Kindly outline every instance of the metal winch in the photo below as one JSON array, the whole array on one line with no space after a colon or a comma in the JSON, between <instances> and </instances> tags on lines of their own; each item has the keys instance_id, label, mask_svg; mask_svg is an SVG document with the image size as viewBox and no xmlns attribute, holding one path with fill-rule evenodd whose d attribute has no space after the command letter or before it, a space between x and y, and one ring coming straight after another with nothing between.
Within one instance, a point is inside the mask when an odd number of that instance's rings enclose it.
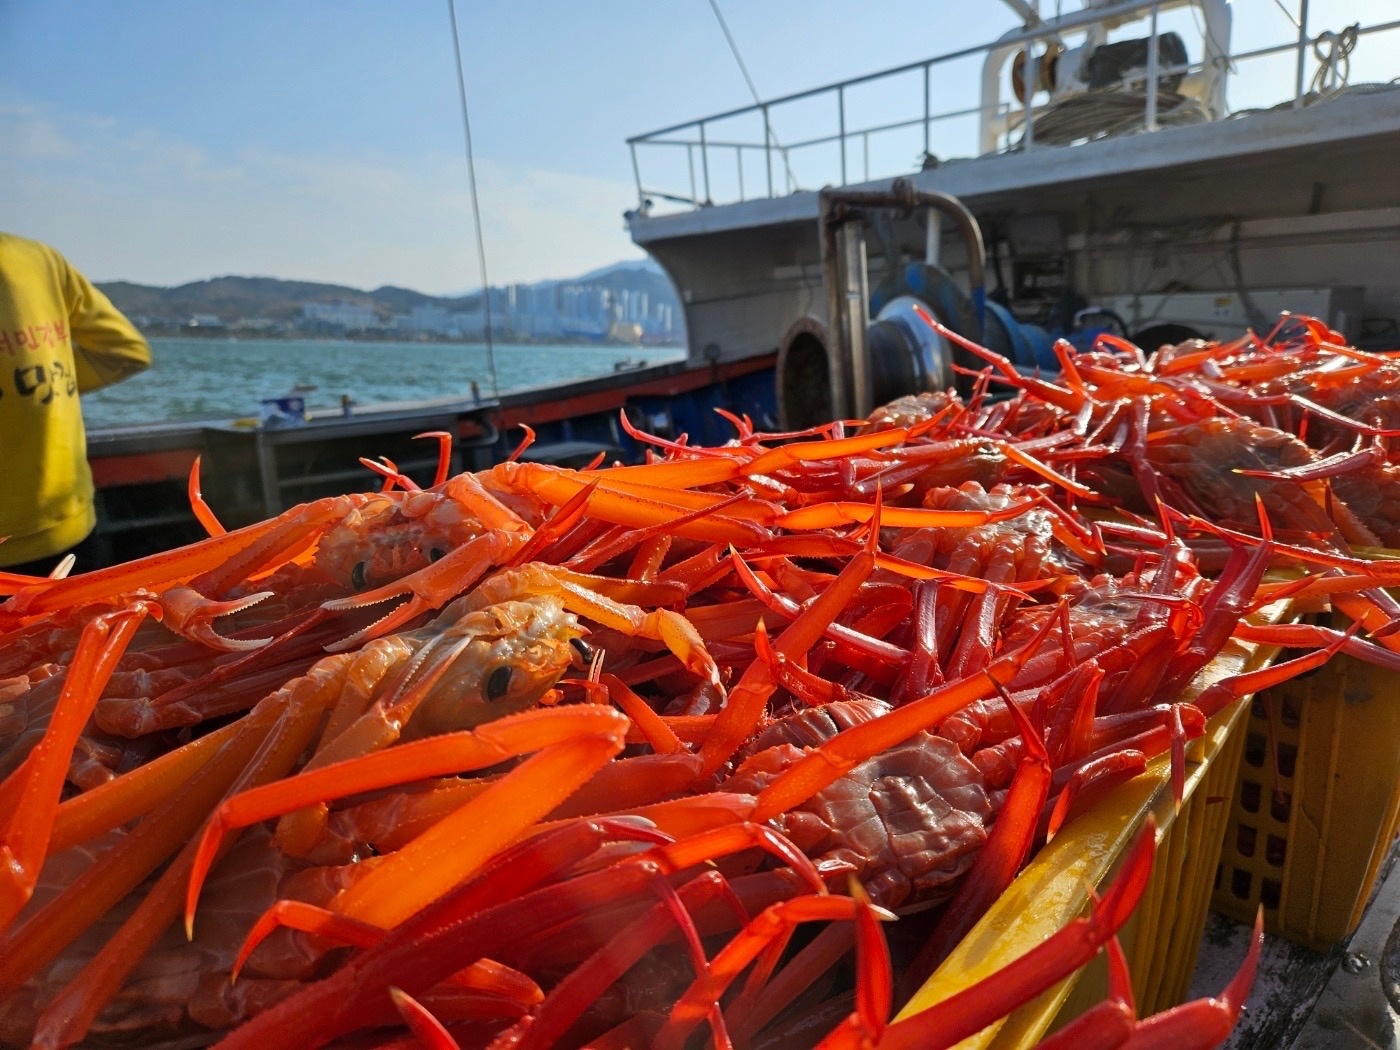
<instances>
[{"instance_id":1,"label":"metal winch","mask_svg":"<svg viewBox=\"0 0 1400 1050\"><path fill-rule=\"evenodd\" d=\"M915 189L909 180L899 179L886 191L823 190L820 196L820 224L828 322L809 316L795 321L781 341L777 366L777 397L781 425L786 429L803 429L839 419L862 419L876 406L906 395L969 385L969 378L957 369L979 372L987 363L943 337L919 316L916 306L929 311L946 327L1003 355L1026 370L1055 368L1051 337L1042 329L1018 321L1007 309L986 299L984 275L985 246L976 218L955 196ZM869 286L865 238L867 213L882 209L931 209L931 242L937 239L936 214L949 216L961 231L967 247L969 289L965 292L946 270L930 262L914 262L894 270L872 291Z\"/></svg>"}]
</instances>

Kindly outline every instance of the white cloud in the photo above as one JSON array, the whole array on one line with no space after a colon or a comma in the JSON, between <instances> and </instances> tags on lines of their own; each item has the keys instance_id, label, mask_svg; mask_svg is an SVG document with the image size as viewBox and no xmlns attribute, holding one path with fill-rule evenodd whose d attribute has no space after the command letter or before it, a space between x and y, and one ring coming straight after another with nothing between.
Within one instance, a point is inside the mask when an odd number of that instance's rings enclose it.
<instances>
[{"instance_id":1,"label":"white cloud","mask_svg":"<svg viewBox=\"0 0 1400 1050\"><path fill-rule=\"evenodd\" d=\"M6 228L50 242L96 280L126 279L165 286L222 274L250 274L332 282L367 288L389 283L437 293L479 284L465 161L461 155L406 157L391 163L371 159L284 155L245 148L217 158L195 144L100 119L14 104L0 106L0 183L4 187ZM479 159L478 170L489 274L493 284L567 276L640 254L623 231L621 213L633 200L633 188L625 183L542 170L523 170Z\"/></svg>"}]
</instances>

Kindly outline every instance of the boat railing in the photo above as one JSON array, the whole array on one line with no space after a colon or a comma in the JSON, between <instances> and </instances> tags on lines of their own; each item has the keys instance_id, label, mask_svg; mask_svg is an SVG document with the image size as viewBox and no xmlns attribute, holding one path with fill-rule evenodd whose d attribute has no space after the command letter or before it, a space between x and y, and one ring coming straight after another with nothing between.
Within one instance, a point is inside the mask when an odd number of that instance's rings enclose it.
<instances>
[{"instance_id":1,"label":"boat railing","mask_svg":"<svg viewBox=\"0 0 1400 1050\"><path fill-rule=\"evenodd\" d=\"M1041 21L1027 0L1016 0L1030 14L1030 23L993 41L656 130L628 139L641 215L670 206L697 208L782 196L831 184L843 186L909 173L911 167L928 169L950 158L1040 149L1083 141L1103 133L1101 128L1068 124L1050 141L1037 141L1037 125L1069 96L1052 94L1044 78L1051 56L1081 57L1119 26L1148 21L1146 67L1128 71L1113 91L1084 91L1087 103L1114 102L1119 126L1147 134L1181 121L1189 108L1193 120L1216 120L1259 108L1298 108L1345 87L1352 52L1363 38L1396 31L1389 44L1400 43L1400 20L1319 30L1308 25L1308 0L1298 0L1296 16L1279 0L1258 3L1272 14L1274 32L1284 16L1286 38L1230 52L1231 6L1224 0L1118 0ZM1159 61L1158 40L1174 26L1200 32L1200 58L1175 65ZM1264 74L1250 79L1251 105L1231 112L1225 104L1225 81L1240 85L1242 70ZM1178 86L1164 105L1163 82L1176 77ZM1084 48L1066 49L1077 38L1086 42ZM1122 114L1134 102L1137 113ZM1029 110L1018 98L1031 98Z\"/></svg>"}]
</instances>

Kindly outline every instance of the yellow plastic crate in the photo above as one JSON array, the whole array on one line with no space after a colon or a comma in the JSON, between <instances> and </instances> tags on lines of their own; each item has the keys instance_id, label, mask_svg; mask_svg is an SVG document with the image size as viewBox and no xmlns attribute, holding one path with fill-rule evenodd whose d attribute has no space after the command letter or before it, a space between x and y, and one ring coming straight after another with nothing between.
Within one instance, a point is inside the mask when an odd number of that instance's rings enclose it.
<instances>
[{"instance_id":1,"label":"yellow plastic crate","mask_svg":"<svg viewBox=\"0 0 1400 1050\"><path fill-rule=\"evenodd\" d=\"M1313 674L1262 693L1252 702L1241 765L1212 900L1214 910L1250 922L1259 903L1264 905L1267 930L1323 951L1355 930L1385 855L1400 825L1400 676L1347 657L1338 657ZM1273 739L1278 760L1269 761L1269 741Z\"/></svg>"},{"instance_id":2,"label":"yellow plastic crate","mask_svg":"<svg viewBox=\"0 0 1400 1050\"><path fill-rule=\"evenodd\" d=\"M1135 997L1141 1014L1158 1011L1183 1001L1198 952L1229 809L1226 801L1237 777L1245 736L1248 699L1233 704L1210 721L1205 735L1188 747L1185 795L1179 810L1172 804L1169 756L1153 760L1144 774L1115 790L1091 811L1079 817L1041 851L905 1007L899 1018L909 1017L979 981L1037 945L1087 909L1089 887L1107 886L1125 849L1150 814L1158 827L1158 848L1152 879L1140 905L1120 936L1132 967ZM1107 994L1103 956L1011 1015L960 1044L960 1050L1016 1050L1034 1046L1047 1031L1070 1020ZM1188 696L1223 678L1264 666L1277 654L1277 648L1232 642L1188 690ZM1269 619L1280 619L1285 609L1275 606Z\"/></svg>"}]
</instances>

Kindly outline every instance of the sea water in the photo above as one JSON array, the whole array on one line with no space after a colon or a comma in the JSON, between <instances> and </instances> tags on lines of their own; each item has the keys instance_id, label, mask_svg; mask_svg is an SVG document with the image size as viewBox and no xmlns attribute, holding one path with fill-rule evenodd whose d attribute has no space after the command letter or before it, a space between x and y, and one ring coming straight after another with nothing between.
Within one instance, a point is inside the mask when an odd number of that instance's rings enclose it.
<instances>
[{"instance_id":1,"label":"sea water","mask_svg":"<svg viewBox=\"0 0 1400 1050\"><path fill-rule=\"evenodd\" d=\"M333 340L277 340L152 338L153 364L148 370L121 383L82 397L83 414L88 428L117 427L129 424L257 417L262 399L281 397L297 390L309 409L340 406L346 394L357 404L448 397L470 398L473 380L485 398L492 394L492 377L485 345L453 343L394 343ZM684 359L683 348L530 344L494 346L497 387L504 391L612 373L618 364L656 364Z\"/></svg>"}]
</instances>

